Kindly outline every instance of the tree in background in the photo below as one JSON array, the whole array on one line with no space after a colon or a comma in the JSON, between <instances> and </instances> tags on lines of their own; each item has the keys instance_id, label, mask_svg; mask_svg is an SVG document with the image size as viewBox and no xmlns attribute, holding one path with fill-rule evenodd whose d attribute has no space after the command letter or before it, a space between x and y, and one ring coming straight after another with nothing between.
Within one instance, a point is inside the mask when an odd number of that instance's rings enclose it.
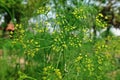
<instances>
[{"instance_id":1,"label":"tree in background","mask_svg":"<svg viewBox=\"0 0 120 80\"><path fill-rule=\"evenodd\" d=\"M112 26L116 28L120 28L120 14L119 16L120 12L120 8L119 4L120 6L120 1L118 0L89 0L89 3L96 5L98 8L100 14L101 12L102 16L101 16L103 21L104 21L109 25L106 26L107 28L105 35L106 34L105 36L107 37L109 35L110 29Z\"/></svg>"},{"instance_id":2,"label":"tree in background","mask_svg":"<svg viewBox=\"0 0 120 80\"><path fill-rule=\"evenodd\" d=\"M18 25L21 21L21 19L27 19L23 21L26 21L28 24L28 20L32 17L34 16L32 15L34 15L36 10L41 6L45 6L47 4L45 3L49 1L45 0L47 1L39 0L29 0L26 2L23 0L14 0L16 1L12 0L1 0L0 3L1 4L0 7L0 14L4 15L4 22L2 26L4 28L3 33L3 35L7 27L7 23L8 25L11 20L13 23L18 23Z\"/></svg>"}]
</instances>

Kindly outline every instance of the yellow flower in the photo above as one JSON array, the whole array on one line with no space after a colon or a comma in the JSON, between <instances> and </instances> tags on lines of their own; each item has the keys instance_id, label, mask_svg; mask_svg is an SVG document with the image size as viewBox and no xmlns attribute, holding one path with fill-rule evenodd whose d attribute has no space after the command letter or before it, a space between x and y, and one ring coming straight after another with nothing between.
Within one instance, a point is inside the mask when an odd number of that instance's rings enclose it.
<instances>
[{"instance_id":1,"label":"yellow flower","mask_svg":"<svg viewBox=\"0 0 120 80\"><path fill-rule=\"evenodd\" d=\"M31 42L32 44L33 40L32 38L30 42Z\"/></svg>"},{"instance_id":2,"label":"yellow flower","mask_svg":"<svg viewBox=\"0 0 120 80\"><path fill-rule=\"evenodd\" d=\"M57 41L57 39L54 39L54 41Z\"/></svg>"},{"instance_id":3,"label":"yellow flower","mask_svg":"<svg viewBox=\"0 0 120 80\"><path fill-rule=\"evenodd\" d=\"M34 57L35 55L35 53L31 53L31 56Z\"/></svg>"},{"instance_id":4,"label":"yellow flower","mask_svg":"<svg viewBox=\"0 0 120 80\"><path fill-rule=\"evenodd\" d=\"M77 57L75 61L76 62L80 61L83 57L81 55Z\"/></svg>"},{"instance_id":5,"label":"yellow flower","mask_svg":"<svg viewBox=\"0 0 120 80\"><path fill-rule=\"evenodd\" d=\"M91 59L87 59L87 63L91 63L93 61Z\"/></svg>"},{"instance_id":6,"label":"yellow flower","mask_svg":"<svg viewBox=\"0 0 120 80\"><path fill-rule=\"evenodd\" d=\"M81 46L80 42L79 44L78 44L80 48Z\"/></svg>"},{"instance_id":7,"label":"yellow flower","mask_svg":"<svg viewBox=\"0 0 120 80\"><path fill-rule=\"evenodd\" d=\"M39 48L34 49L37 51L39 51Z\"/></svg>"},{"instance_id":8,"label":"yellow flower","mask_svg":"<svg viewBox=\"0 0 120 80\"><path fill-rule=\"evenodd\" d=\"M28 47L24 44L23 47L24 48Z\"/></svg>"},{"instance_id":9,"label":"yellow flower","mask_svg":"<svg viewBox=\"0 0 120 80\"><path fill-rule=\"evenodd\" d=\"M15 44L16 42L17 41L13 41L12 44Z\"/></svg>"},{"instance_id":10,"label":"yellow flower","mask_svg":"<svg viewBox=\"0 0 120 80\"><path fill-rule=\"evenodd\" d=\"M100 58L98 61L99 64L102 64L102 60Z\"/></svg>"},{"instance_id":11,"label":"yellow flower","mask_svg":"<svg viewBox=\"0 0 120 80\"><path fill-rule=\"evenodd\" d=\"M9 37L12 37L12 35L9 35Z\"/></svg>"},{"instance_id":12,"label":"yellow flower","mask_svg":"<svg viewBox=\"0 0 120 80\"><path fill-rule=\"evenodd\" d=\"M46 77L42 77L43 80L44 80L48 79Z\"/></svg>"},{"instance_id":13,"label":"yellow flower","mask_svg":"<svg viewBox=\"0 0 120 80\"><path fill-rule=\"evenodd\" d=\"M42 69L46 72L47 70L46 66L45 68Z\"/></svg>"},{"instance_id":14,"label":"yellow flower","mask_svg":"<svg viewBox=\"0 0 120 80\"><path fill-rule=\"evenodd\" d=\"M10 30L10 34L13 34L12 30L11 32Z\"/></svg>"},{"instance_id":15,"label":"yellow flower","mask_svg":"<svg viewBox=\"0 0 120 80\"><path fill-rule=\"evenodd\" d=\"M87 53L85 56L86 57L88 57Z\"/></svg>"},{"instance_id":16,"label":"yellow flower","mask_svg":"<svg viewBox=\"0 0 120 80\"><path fill-rule=\"evenodd\" d=\"M41 33L42 31L43 30L39 30L37 31Z\"/></svg>"},{"instance_id":17,"label":"yellow flower","mask_svg":"<svg viewBox=\"0 0 120 80\"><path fill-rule=\"evenodd\" d=\"M61 73L59 69L54 69L54 70L56 74L59 78L60 79L62 79L62 77Z\"/></svg>"},{"instance_id":18,"label":"yellow flower","mask_svg":"<svg viewBox=\"0 0 120 80\"><path fill-rule=\"evenodd\" d=\"M81 13L83 10L84 9L80 9Z\"/></svg>"},{"instance_id":19,"label":"yellow flower","mask_svg":"<svg viewBox=\"0 0 120 80\"><path fill-rule=\"evenodd\" d=\"M84 32L87 32L87 30L85 29L81 30Z\"/></svg>"},{"instance_id":20,"label":"yellow flower","mask_svg":"<svg viewBox=\"0 0 120 80\"><path fill-rule=\"evenodd\" d=\"M67 48L67 45L65 44L61 45L65 48Z\"/></svg>"},{"instance_id":21,"label":"yellow flower","mask_svg":"<svg viewBox=\"0 0 120 80\"><path fill-rule=\"evenodd\" d=\"M26 31L24 30L19 31L22 33L23 33Z\"/></svg>"},{"instance_id":22,"label":"yellow flower","mask_svg":"<svg viewBox=\"0 0 120 80\"><path fill-rule=\"evenodd\" d=\"M60 15L56 14L56 18L57 17Z\"/></svg>"},{"instance_id":23,"label":"yellow flower","mask_svg":"<svg viewBox=\"0 0 120 80\"><path fill-rule=\"evenodd\" d=\"M27 40L27 43L29 43L29 40Z\"/></svg>"},{"instance_id":24,"label":"yellow flower","mask_svg":"<svg viewBox=\"0 0 120 80\"><path fill-rule=\"evenodd\" d=\"M106 17L105 15L105 19L108 19L107 15Z\"/></svg>"},{"instance_id":25,"label":"yellow flower","mask_svg":"<svg viewBox=\"0 0 120 80\"><path fill-rule=\"evenodd\" d=\"M86 19L87 18L84 14L83 18Z\"/></svg>"},{"instance_id":26,"label":"yellow flower","mask_svg":"<svg viewBox=\"0 0 120 80\"><path fill-rule=\"evenodd\" d=\"M35 42L35 44L38 44L38 42Z\"/></svg>"},{"instance_id":27,"label":"yellow flower","mask_svg":"<svg viewBox=\"0 0 120 80\"><path fill-rule=\"evenodd\" d=\"M103 17L103 15L101 13L97 14L101 17Z\"/></svg>"},{"instance_id":28,"label":"yellow flower","mask_svg":"<svg viewBox=\"0 0 120 80\"><path fill-rule=\"evenodd\" d=\"M20 24L16 24L16 27L20 26L18 25Z\"/></svg>"}]
</instances>

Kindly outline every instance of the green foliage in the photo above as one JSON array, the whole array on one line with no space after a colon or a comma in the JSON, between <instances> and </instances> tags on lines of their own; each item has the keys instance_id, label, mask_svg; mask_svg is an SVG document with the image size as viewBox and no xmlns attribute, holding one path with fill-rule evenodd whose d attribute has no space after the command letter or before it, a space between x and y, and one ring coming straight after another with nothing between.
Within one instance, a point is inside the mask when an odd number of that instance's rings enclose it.
<instances>
[{"instance_id":1,"label":"green foliage","mask_svg":"<svg viewBox=\"0 0 120 80\"><path fill-rule=\"evenodd\" d=\"M23 20L20 24L15 24L15 32L9 34L14 34L11 39L2 40L4 43L1 47L4 52L4 53L0 58L0 70L0 79L3 80L17 80L51 80L103 80L107 80L110 76L106 75L109 73L119 68L118 64L116 60L116 54L120 52L120 47L118 46L119 42L119 39L115 37L111 36L109 36L105 38L96 38L96 40L87 34L90 34L89 31L95 23L97 25L96 30L98 30L102 29L105 25L104 21L101 21L100 17L102 17L99 13L96 21L97 10L94 7L90 5L83 4L78 7L71 7L71 10L68 10L66 7L58 9L58 7L55 7L56 11L56 18L47 20L42 20L44 21L39 20L35 23L32 25L28 25L24 19ZM51 10L44 6L40 6L38 7L37 3L33 5L35 7L30 9L32 10L35 8L34 18L37 15L44 15L48 18L47 13ZM51 27L55 29L51 32L50 33L47 24L52 22L56 25L51 25ZM27 4L32 5L33 0ZM34 0L36 1L34 2L41 1L43 0ZM61 0L61 4L63 4ZM22 17L25 18L26 20L26 17ZM28 12L25 13L28 14ZM118 56L117 57L119 60Z\"/></svg>"}]
</instances>

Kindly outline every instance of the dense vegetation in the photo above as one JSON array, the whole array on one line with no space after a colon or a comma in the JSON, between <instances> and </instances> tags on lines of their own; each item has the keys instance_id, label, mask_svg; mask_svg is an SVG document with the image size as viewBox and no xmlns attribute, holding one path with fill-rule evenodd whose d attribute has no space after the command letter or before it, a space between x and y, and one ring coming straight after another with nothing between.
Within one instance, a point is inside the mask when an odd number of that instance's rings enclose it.
<instances>
[{"instance_id":1,"label":"dense vegetation","mask_svg":"<svg viewBox=\"0 0 120 80\"><path fill-rule=\"evenodd\" d=\"M107 14L106 10L102 11L105 7L94 5L96 4L91 4L85 0L29 0L24 4L22 0L1 0L0 3L0 13L2 16L7 13L8 14L6 19L11 19L15 25L15 29L14 33L9 31L9 37L1 37L0 40L0 80L114 80L120 80L120 45L119 47L120 41L119 37L112 35L109 30L111 25L118 28L119 26L119 17L115 17L112 15L116 15L120 13L113 13L113 11L109 11L110 14ZM106 31L98 35L97 33L101 31L102 29L106 29ZM105 0L98 0L101 4L105 4ZM108 0L110 5L110 10L113 4L111 0ZM5 22L0 26L5 27L6 21ZM34 20L32 23L32 19ZM1 31L0 35L2 35Z\"/></svg>"}]
</instances>

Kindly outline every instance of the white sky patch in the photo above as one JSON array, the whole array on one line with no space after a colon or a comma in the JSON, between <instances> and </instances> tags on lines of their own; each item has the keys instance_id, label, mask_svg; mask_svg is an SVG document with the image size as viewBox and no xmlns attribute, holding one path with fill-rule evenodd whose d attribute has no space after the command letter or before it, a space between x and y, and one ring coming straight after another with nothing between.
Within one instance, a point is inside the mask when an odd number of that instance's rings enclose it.
<instances>
[{"instance_id":1,"label":"white sky patch","mask_svg":"<svg viewBox=\"0 0 120 80\"><path fill-rule=\"evenodd\" d=\"M32 17L28 22L31 23L36 23L36 19L35 21Z\"/></svg>"},{"instance_id":2,"label":"white sky patch","mask_svg":"<svg viewBox=\"0 0 120 80\"><path fill-rule=\"evenodd\" d=\"M23 0L22 3L23 4L27 4L28 1L27 0Z\"/></svg>"},{"instance_id":3,"label":"white sky patch","mask_svg":"<svg viewBox=\"0 0 120 80\"><path fill-rule=\"evenodd\" d=\"M4 18L1 14L0 17L0 25L4 22Z\"/></svg>"},{"instance_id":4,"label":"white sky patch","mask_svg":"<svg viewBox=\"0 0 120 80\"><path fill-rule=\"evenodd\" d=\"M119 28L115 28L113 27L109 30L111 31L113 35L118 36L120 36L120 29Z\"/></svg>"},{"instance_id":5,"label":"white sky patch","mask_svg":"<svg viewBox=\"0 0 120 80\"><path fill-rule=\"evenodd\" d=\"M49 17L47 18L51 18L55 19L56 14L54 13L56 12L49 11L47 15Z\"/></svg>"},{"instance_id":6,"label":"white sky patch","mask_svg":"<svg viewBox=\"0 0 120 80\"><path fill-rule=\"evenodd\" d=\"M53 32L53 28L49 26L48 27L48 28L51 34Z\"/></svg>"},{"instance_id":7,"label":"white sky patch","mask_svg":"<svg viewBox=\"0 0 120 80\"><path fill-rule=\"evenodd\" d=\"M72 4L71 0L67 0L67 5L70 6L75 7L73 3Z\"/></svg>"}]
</instances>

